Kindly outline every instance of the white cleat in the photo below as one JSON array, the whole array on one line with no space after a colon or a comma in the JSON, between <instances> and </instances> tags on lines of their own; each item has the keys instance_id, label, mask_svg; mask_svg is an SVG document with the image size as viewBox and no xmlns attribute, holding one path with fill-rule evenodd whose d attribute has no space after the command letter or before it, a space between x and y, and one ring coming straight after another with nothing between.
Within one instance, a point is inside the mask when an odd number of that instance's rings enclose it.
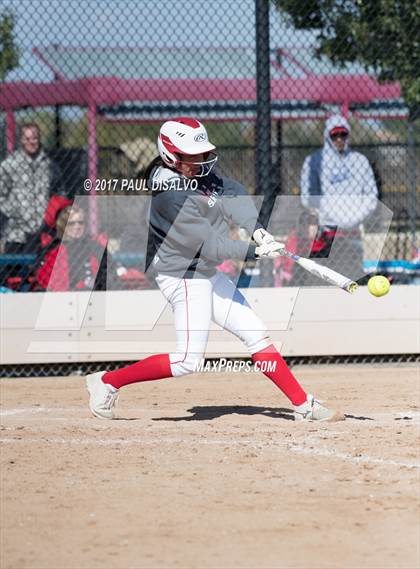
<instances>
[{"instance_id":1,"label":"white cleat","mask_svg":"<svg viewBox=\"0 0 420 569\"><path fill-rule=\"evenodd\" d=\"M294 406L294 421L328 421L333 422L345 420L345 416L341 412L329 409L316 400L313 395L309 394L307 396L307 401L299 406Z\"/></svg>"},{"instance_id":2,"label":"white cleat","mask_svg":"<svg viewBox=\"0 0 420 569\"><path fill-rule=\"evenodd\" d=\"M114 419L114 410L113 410L118 398L119 390L110 385L103 382L102 378L106 371L100 371L86 376L86 384L90 396L89 405L91 411L96 417L108 419Z\"/></svg>"}]
</instances>

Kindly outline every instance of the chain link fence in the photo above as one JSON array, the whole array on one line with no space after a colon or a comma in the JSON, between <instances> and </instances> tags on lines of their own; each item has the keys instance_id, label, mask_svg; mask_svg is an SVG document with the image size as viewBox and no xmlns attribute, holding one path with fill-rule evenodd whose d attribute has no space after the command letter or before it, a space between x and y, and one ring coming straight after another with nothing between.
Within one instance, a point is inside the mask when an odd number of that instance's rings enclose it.
<instances>
[{"instance_id":1,"label":"chain link fence","mask_svg":"<svg viewBox=\"0 0 420 569\"><path fill-rule=\"evenodd\" d=\"M420 277L419 220L420 163L419 92L415 63L418 59L419 8L416 4L383 1L374 14L366 2L336 3L329 16L330 3L286 0L198 1L71 0L0 0L0 289L3 293L54 290L79 290L108 288L127 290L156 286L145 274L142 255L130 234L130 227L147 226L147 191L137 191L129 184L143 179L147 166L157 154L156 141L161 123L176 116L196 117L206 125L210 139L217 147L219 173L239 181L250 194L264 195L264 216L274 234L296 252L330 262L333 243L349 271L362 284L374 273L386 274L396 283L418 283ZM319 284L287 261L263 263L235 263L234 272L240 286L310 286ZM295 213L290 215L274 205L275 199L288 196L295 199ZM369 43L365 45L357 34L361 24L371 29ZM128 195L145 205L133 209L131 200L113 199ZM86 192L86 178L102 190ZM108 261L102 257L104 243L108 248ZM268 26L264 27L264 10L268 10ZM77 208L79 196L87 207ZM244 238L232 228L234 238Z\"/></svg>"},{"instance_id":2,"label":"chain link fence","mask_svg":"<svg viewBox=\"0 0 420 569\"><path fill-rule=\"evenodd\" d=\"M0 378L38 377L81 376L95 372L99 369L106 369L110 371L116 370L126 366L132 364L132 360L122 360L124 361L88 362L77 362L30 364L22 364L0 365ZM364 366L368 365L387 364L388 366L413 365L417 366L420 362L420 354L380 354L378 355L355 355L333 356L297 356L284 358L289 368L300 366L347 365L359 365ZM204 361L214 361L210 359ZM243 360L249 362L252 360Z\"/></svg>"}]
</instances>

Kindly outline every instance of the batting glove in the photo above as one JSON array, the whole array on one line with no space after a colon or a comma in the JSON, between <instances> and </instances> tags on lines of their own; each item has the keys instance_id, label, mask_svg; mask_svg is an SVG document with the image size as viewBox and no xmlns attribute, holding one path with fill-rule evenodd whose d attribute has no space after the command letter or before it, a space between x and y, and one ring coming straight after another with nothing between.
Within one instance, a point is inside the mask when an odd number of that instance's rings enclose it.
<instances>
[{"instance_id":1,"label":"batting glove","mask_svg":"<svg viewBox=\"0 0 420 569\"><path fill-rule=\"evenodd\" d=\"M260 246L256 247L255 252L257 258L271 258L280 256L285 248L285 244L274 241L269 243L264 243Z\"/></svg>"},{"instance_id":2,"label":"batting glove","mask_svg":"<svg viewBox=\"0 0 420 569\"><path fill-rule=\"evenodd\" d=\"M274 237L264 229L262 228L258 228L260 229L255 230L253 234L253 238L257 245L267 244L271 243L275 241Z\"/></svg>"}]
</instances>

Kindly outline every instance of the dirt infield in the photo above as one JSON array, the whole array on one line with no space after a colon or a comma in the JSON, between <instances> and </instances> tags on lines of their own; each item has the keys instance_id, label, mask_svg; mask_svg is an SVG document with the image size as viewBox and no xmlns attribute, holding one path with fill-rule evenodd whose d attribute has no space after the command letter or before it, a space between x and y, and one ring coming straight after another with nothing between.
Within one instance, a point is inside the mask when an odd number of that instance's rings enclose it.
<instances>
[{"instance_id":1,"label":"dirt infield","mask_svg":"<svg viewBox=\"0 0 420 569\"><path fill-rule=\"evenodd\" d=\"M419 418L420 373L415 367L347 367L295 368L305 387L351 416L342 424L294 424L287 401L266 378L255 374L206 374L135 385L122 390L118 410L119 420L110 422L90 417L87 407L83 378L1 379L1 569L158 568L384 568L413 569L420 566L418 534L419 508Z\"/></svg>"}]
</instances>

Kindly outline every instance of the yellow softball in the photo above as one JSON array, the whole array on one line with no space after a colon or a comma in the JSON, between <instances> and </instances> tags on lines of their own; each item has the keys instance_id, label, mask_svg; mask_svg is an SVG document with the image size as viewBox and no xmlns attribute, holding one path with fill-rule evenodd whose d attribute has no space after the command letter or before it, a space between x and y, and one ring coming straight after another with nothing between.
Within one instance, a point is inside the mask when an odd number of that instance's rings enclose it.
<instances>
[{"instance_id":1,"label":"yellow softball","mask_svg":"<svg viewBox=\"0 0 420 569\"><path fill-rule=\"evenodd\" d=\"M389 291L391 286L389 281L386 277L382 276L374 276L369 279L368 284L368 289L371 294L376 297L380 297L386 295Z\"/></svg>"}]
</instances>

